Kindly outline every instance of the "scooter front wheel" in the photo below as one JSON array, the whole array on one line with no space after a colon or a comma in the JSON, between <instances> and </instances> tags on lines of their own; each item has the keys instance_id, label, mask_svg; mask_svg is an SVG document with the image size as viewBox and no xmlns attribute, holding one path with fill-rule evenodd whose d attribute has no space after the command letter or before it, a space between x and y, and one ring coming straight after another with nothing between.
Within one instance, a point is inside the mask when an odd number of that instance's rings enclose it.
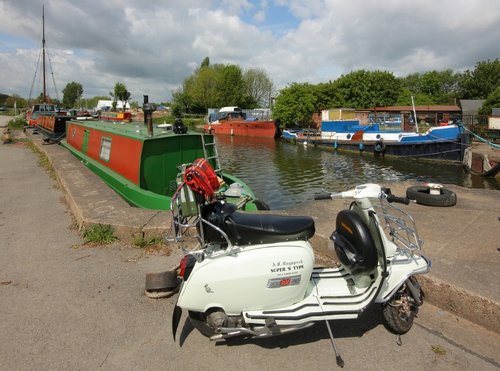
<instances>
[{"instance_id":1,"label":"scooter front wheel","mask_svg":"<svg viewBox=\"0 0 500 371\"><path fill-rule=\"evenodd\" d=\"M418 311L418 306L405 283L401 288L388 302L384 304L383 313L387 326L390 330L397 334L403 334L409 331L413 325L414 319ZM415 286L420 287L415 277L411 277L410 279Z\"/></svg>"},{"instance_id":2,"label":"scooter front wheel","mask_svg":"<svg viewBox=\"0 0 500 371\"><path fill-rule=\"evenodd\" d=\"M202 313L193 311L189 311L189 315L190 321L194 328L197 330L203 335L207 337L210 337L216 334L215 328L208 323L207 322L207 317L205 313Z\"/></svg>"}]
</instances>

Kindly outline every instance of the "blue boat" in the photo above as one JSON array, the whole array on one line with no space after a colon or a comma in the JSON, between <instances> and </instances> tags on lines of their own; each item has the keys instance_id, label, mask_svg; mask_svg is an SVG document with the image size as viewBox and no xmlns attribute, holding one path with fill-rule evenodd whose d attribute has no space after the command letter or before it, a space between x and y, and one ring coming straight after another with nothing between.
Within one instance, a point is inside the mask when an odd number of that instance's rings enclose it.
<instances>
[{"instance_id":1,"label":"blue boat","mask_svg":"<svg viewBox=\"0 0 500 371\"><path fill-rule=\"evenodd\" d=\"M388 155L408 157L416 157L457 161L462 161L465 149L469 146L470 142L469 136L463 130L461 124L453 124L432 127L424 133L418 133L413 131L393 130L382 130L379 124L360 125L359 120L334 120L322 121L321 128L316 135L296 130L284 130L282 137L289 141L333 148L337 150L343 150L372 153L378 155Z\"/></svg>"}]
</instances>

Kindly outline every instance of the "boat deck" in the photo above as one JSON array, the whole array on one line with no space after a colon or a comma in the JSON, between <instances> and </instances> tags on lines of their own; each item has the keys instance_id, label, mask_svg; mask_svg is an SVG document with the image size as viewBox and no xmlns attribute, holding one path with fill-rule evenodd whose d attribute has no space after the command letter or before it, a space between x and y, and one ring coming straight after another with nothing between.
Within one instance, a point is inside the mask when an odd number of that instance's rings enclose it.
<instances>
[{"instance_id":1,"label":"boat deck","mask_svg":"<svg viewBox=\"0 0 500 371\"><path fill-rule=\"evenodd\" d=\"M151 138L148 133L147 126L138 121L127 122L115 121L93 120L87 120L83 121L79 120L72 120L71 123L93 129L106 131L115 134L143 140L146 140ZM158 137L176 135L172 129L172 126L166 127L158 127L158 125L153 125L153 137Z\"/></svg>"}]
</instances>

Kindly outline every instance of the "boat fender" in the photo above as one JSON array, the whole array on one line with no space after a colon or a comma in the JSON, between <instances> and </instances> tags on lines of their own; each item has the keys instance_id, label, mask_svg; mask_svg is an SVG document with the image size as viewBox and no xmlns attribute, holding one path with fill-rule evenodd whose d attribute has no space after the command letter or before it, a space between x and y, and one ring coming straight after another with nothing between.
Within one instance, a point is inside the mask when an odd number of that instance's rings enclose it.
<instances>
[{"instance_id":1,"label":"boat fender","mask_svg":"<svg viewBox=\"0 0 500 371\"><path fill-rule=\"evenodd\" d=\"M359 150L362 151L364 150L364 146L363 143L359 143Z\"/></svg>"},{"instance_id":2,"label":"boat fender","mask_svg":"<svg viewBox=\"0 0 500 371\"><path fill-rule=\"evenodd\" d=\"M381 153L381 152L385 151L386 147L385 142L384 144L383 140L379 140L375 142L374 147L374 151L377 152Z\"/></svg>"},{"instance_id":3,"label":"boat fender","mask_svg":"<svg viewBox=\"0 0 500 371\"><path fill-rule=\"evenodd\" d=\"M406 193L407 198L414 201L419 204L427 206L447 207L455 205L457 201L457 197L455 193L445 188L441 185L435 184L430 184L422 186L414 186L407 188Z\"/></svg>"}]
</instances>

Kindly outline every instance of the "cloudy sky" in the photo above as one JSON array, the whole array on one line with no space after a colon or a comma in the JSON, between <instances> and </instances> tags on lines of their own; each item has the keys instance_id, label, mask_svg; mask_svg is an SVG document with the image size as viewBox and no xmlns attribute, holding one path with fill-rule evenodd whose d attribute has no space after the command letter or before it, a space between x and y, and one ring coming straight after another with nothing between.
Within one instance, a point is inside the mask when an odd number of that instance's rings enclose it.
<instances>
[{"instance_id":1,"label":"cloudy sky","mask_svg":"<svg viewBox=\"0 0 500 371\"><path fill-rule=\"evenodd\" d=\"M211 63L236 64L244 68L263 68L278 89L294 82L324 82L358 69L391 71L397 76L404 76L410 73L451 68L456 70L473 69L478 61L500 58L500 0L173 0L0 0L0 93L17 94L26 97L39 95L42 90L40 71L34 79L41 46L42 20L42 5L45 5L45 24L46 42L54 79L49 75L49 95L55 96L54 81L60 98L67 83L73 81L81 83L84 89L84 97L107 95L118 81L124 83L132 93L132 99L141 102L143 94L148 94L153 102L166 101L207 55Z\"/></svg>"}]
</instances>

